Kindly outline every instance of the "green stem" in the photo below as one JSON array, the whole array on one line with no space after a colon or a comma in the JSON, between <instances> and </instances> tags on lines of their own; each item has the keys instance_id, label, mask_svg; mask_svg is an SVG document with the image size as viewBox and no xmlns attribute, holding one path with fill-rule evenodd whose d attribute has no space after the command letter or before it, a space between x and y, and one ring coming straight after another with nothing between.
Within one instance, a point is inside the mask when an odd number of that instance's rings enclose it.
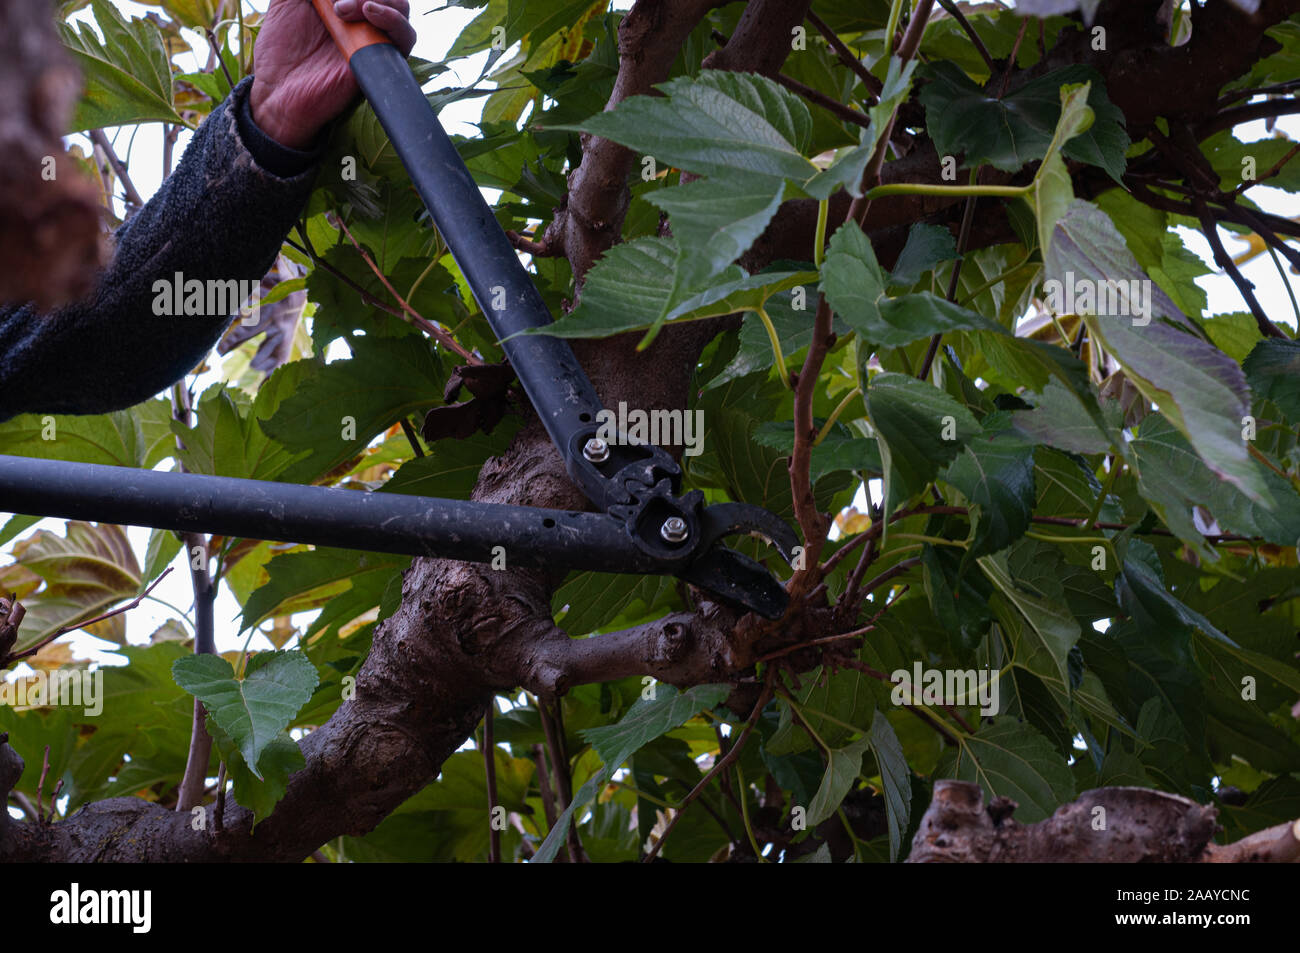
<instances>
[{"instance_id":1,"label":"green stem","mask_svg":"<svg viewBox=\"0 0 1300 953\"><path fill-rule=\"evenodd\" d=\"M819 202L814 251L814 263L817 269L821 269L825 256L825 244L828 219L829 199L824 199Z\"/></svg>"},{"instance_id":2,"label":"green stem","mask_svg":"<svg viewBox=\"0 0 1300 953\"><path fill-rule=\"evenodd\" d=\"M965 306L990 288L1004 281L1017 271L1028 263L1033 253L1033 249L1029 249L1024 257L1015 265L979 286L962 299L958 304Z\"/></svg>"},{"instance_id":3,"label":"green stem","mask_svg":"<svg viewBox=\"0 0 1300 953\"><path fill-rule=\"evenodd\" d=\"M801 712L804 717L810 713L849 731L855 734L859 735L863 733L863 729L845 722L817 709L804 705Z\"/></svg>"},{"instance_id":4,"label":"green stem","mask_svg":"<svg viewBox=\"0 0 1300 953\"><path fill-rule=\"evenodd\" d=\"M738 762L736 768L743 822L750 845L759 863L768 863L767 858L763 856L759 849L749 816L748 807L747 789L744 780L743 772Z\"/></svg>"},{"instance_id":5,"label":"green stem","mask_svg":"<svg viewBox=\"0 0 1300 953\"><path fill-rule=\"evenodd\" d=\"M1057 315L1054 311L1049 311L1049 316L1063 343L1066 348L1070 348L1072 343L1069 336L1061 324Z\"/></svg>"},{"instance_id":6,"label":"green stem","mask_svg":"<svg viewBox=\"0 0 1300 953\"><path fill-rule=\"evenodd\" d=\"M666 809L670 809L675 806L662 799L643 791L632 785L622 781L611 781L610 783L615 785L635 795L638 799L642 799Z\"/></svg>"},{"instance_id":7,"label":"green stem","mask_svg":"<svg viewBox=\"0 0 1300 953\"><path fill-rule=\"evenodd\" d=\"M779 338L772 322L763 307L756 308L755 312L763 323L769 337L775 360L775 364L782 382L787 389L791 387Z\"/></svg>"},{"instance_id":8,"label":"green stem","mask_svg":"<svg viewBox=\"0 0 1300 953\"><path fill-rule=\"evenodd\" d=\"M1098 544L1113 545L1113 540L1105 537L1071 537L1057 536L1032 532L1026 532L1025 537L1047 542L1063 544Z\"/></svg>"},{"instance_id":9,"label":"green stem","mask_svg":"<svg viewBox=\"0 0 1300 953\"><path fill-rule=\"evenodd\" d=\"M801 726L826 754L830 758L832 749L820 737L811 726L799 706L794 701L790 694L781 688L780 693L798 717Z\"/></svg>"},{"instance_id":10,"label":"green stem","mask_svg":"<svg viewBox=\"0 0 1300 953\"><path fill-rule=\"evenodd\" d=\"M843 825L851 841L853 847L855 862L861 862L861 855L859 846L861 842L854 832L841 806L837 810L837 814Z\"/></svg>"},{"instance_id":11,"label":"green stem","mask_svg":"<svg viewBox=\"0 0 1300 953\"><path fill-rule=\"evenodd\" d=\"M193 630L195 625L189 619L186 611L180 609L171 603L158 597L151 595L144 597L149 601L154 601L170 609L177 614L179 618L189 626Z\"/></svg>"},{"instance_id":12,"label":"green stem","mask_svg":"<svg viewBox=\"0 0 1300 953\"><path fill-rule=\"evenodd\" d=\"M1283 287L1288 295L1298 322L1298 326L1300 326L1300 303L1298 303L1285 269L1280 261L1276 252L1272 246L1266 243L1265 247L1273 262L1282 280Z\"/></svg>"},{"instance_id":13,"label":"green stem","mask_svg":"<svg viewBox=\"0 0 1300 953\"><path fill-rule=\"evenodd\" d=\"M965 549L967 545L966 541L953 540L916 534L894 533L890 538L899 539L909 539L923 542L927 542L933 545L942 545L953 546Z\"/></svg>"},{"instance_id":14,"label":"green stem","mask_svg":"<svg viewBox=\"0 0 1300 953\"><path fill-rule=\"evenodd\" d=\"M1087 527L1093 527L1099 518L1102 507L1113 486L1122 465L1120 459L1116 456L1111 458L1111 467L1101 491L1085 525Z\"/></svg>"},{"instance_id":15,"label":"green stem","mask_svg":"<svg viewBox=\"0 0 1300 953\"><path fill-rule=\"evenodd\" d=\"M928 195L952 197L984 196L1001 197L1023 197L1031 190L1032 186L1023 187L988 185L954 185L948 186L911 183L893 183L877 186L866 193L866 199L895 195Z\"/></svg>"},{"instance_id":16,"label":"green stem","mask_svg":"<svg viewBox=\"0 0 1300 953\"><path fill-rule=\"evenodd\" d=\"M851 401L857 396L861 394L860 388L856 387L848 393L833 411L830 417L819 432L813 443L814 447L820 444L826 437L837 420Z\"/></svg>"},{"instance_id":17,"label":"green stem","mask_svg":"<svg viewBox=\"0 0 1300 953\"><path fill-rule=\"evenodd\" d=\"M885 54L884 58L887 62L892 55L894 38L901 15L903 0L893 0L890 11L885 33Z\"/></svg>"}]
</instances>

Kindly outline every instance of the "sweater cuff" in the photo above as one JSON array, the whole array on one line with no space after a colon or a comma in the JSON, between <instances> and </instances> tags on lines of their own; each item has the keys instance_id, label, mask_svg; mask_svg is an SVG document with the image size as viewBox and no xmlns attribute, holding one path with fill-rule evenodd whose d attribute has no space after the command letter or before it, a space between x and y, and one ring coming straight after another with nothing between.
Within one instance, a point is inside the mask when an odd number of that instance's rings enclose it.
<instances>
[{"instance_id":1,"label":"sweater cuff","mask_svg":"<svg viewBox=\"0 0 1300 953\"><path fill-rule=\"evenodd\" d=\"M251 114L250 98L247 89L238 97L235 112L238 133L248 151L259 166L278 178L292 178L305 172L316 164L322 156L327 138L325 134L321 135L315 148L309 151L300 150L283 145L266 134L254 121Z\"/></svg>"}]
</instances>

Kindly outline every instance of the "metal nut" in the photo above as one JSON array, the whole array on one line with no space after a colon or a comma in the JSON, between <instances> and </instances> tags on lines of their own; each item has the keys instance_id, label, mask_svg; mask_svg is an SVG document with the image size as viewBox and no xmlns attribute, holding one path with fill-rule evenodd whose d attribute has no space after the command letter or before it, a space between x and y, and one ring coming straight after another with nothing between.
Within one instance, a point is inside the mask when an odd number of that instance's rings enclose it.
<instances>
[{"instance_id":1,"label":"metal nut","mask_svg":"<svg viewBox=\"0 0 1300 953\"><path fill-rule=\"evenodd\" d=\"M665 541L672 543L679 543L685 540L689 534L688 525L685 520L677 516L673 516L666 519L661 527L660 534Z\"/></svg>"},{"instance_id":2,"label":"metal nut","mask_svg":"<svg viewBox=\"0 0 1300 953\"><path fill-rule=\"evenodd\" d=\"M598 437L593 437L587 441L583 448L583 455L589 462L598 464L606 461L609 457L609 447L605 440Z\"/></svg>"}]
</instances>

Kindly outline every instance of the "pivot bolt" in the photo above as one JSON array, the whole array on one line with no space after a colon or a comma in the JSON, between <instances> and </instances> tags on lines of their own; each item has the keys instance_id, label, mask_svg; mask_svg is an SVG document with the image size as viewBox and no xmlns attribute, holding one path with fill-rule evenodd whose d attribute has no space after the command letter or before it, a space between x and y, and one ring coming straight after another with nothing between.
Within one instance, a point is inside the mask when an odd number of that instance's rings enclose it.
<instances>
[{"instance_id":1,"label":"pivot bolt","mask_svg":"<svg viewBox=\"0 0 1300 953\"><path fill-rule=\"evenodd\" d=\"M660 534L665 541L672 543L679 543L685 540L689 534L688 526L685 520L677 516L671 516L665 520L661 527Z\"/></svg>"},{"instance_id":2,"label":"pivot bolt","mask_svg":"<svg viewBox=\"0 0 1300 953\"><path fill-rule=\"evenodd\" d=\"M583 455L590 462L596 464L605 462L609 457L609 447L605 440L598 437L593 437L587 441L583 448Z\"/></svg>"}]
</instances>

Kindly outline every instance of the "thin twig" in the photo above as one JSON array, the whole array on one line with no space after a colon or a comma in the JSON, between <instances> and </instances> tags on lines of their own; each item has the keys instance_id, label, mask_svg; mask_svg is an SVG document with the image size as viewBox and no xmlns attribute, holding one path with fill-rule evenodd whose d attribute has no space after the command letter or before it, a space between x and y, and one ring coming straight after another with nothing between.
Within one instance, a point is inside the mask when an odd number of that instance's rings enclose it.
<instances>
[{"instance_id":1,"label":"thin twig","mask_svg":"<svg viewBox=\"0 0 1300 953\"><path fill-rule=\"evenodd\" d=\"M842 547L829 557L826 562L822 564L822 577L829 575L836 565L848 556L859 546L871 539L866 533L859 533L854 536Z\"/></svg>"},{"instance_id":2,"label":"thin twig","mask_svg":"<svg viewBox=\"0 0 1300 953\"><path fill-rule=\"evenodd\" d=\"M1300 88L1300 80L1293 80L1269 86L1250 88L1233 91L1221 97L1216 105L1220 110L1242 99L1250 99L1257 95L1266 95L1276 93L1288 92L1294 89Z\"/></svg>"},{"instance_id":3,"label":"thin twig","mask_svg":"<svg viewBox=\"0 0 1300 953\"><path fill-rule=\"evenodd\" d=\"M871 124L870 117L783 73L777 73L774 77L779 84L832 113L838 118L868 129Z\"/></svg>"},{"instance_id":4,"label":"thin twig","mask_svg":"<svg viewBox=\"0 0 1300 953\"><path fill-rule=\"evenodd\" d=\"M844 65L854 72L867 88L877 99L882 91L883 85L879 79L873 75L860 59L819 16L809 10L805 17L823 36Z\"/></svg>"},{"instance_id":5,"label":"thin twig","mask_svg":"<svg viewBox=\"0 0 1300 953\"><path fill-rule=\"evenodd\" d=\"M910 557L899 562L879 574L863 586L856 596L858 598L863 598L881 586L904 574L916 566L921 565L921 559L917 557Z\"/></svg>"},{"instance_id":6,"label":"thin twig","mask_svg":"<svg viewBox=\"0 0 1300 953\"><path fill-rule=\"evenodd\" d=\"M533 757L537 767L537 776L539 790L547 823L547 830L553 829L557 820L557 813L554 795L549 779L550 775L550 768L547 762L545 751L541 744L533 744Z\"/></svg>"},{"instance_id":7,"label":"thin twig","mask_svg":"<svg viewBox=\"0 0 1300 953\"><path fill-rule=\"evenodd\" d=\"M819 299L810 345L796 383L794 403L794 441L788 468L791 482L792 498L796 519L804 537L806 568L795 573L790 582L791 596L802 596L817 580L817 563L830 523L828 518L817 509L811 483L811 454L817 431L813 417L813 406L821 368L829 349L832 332L832 311L823 294Z\"/></svg>"},{"instance_id":8,"label":"thin twig","mask_svg":"<svg viewBox=\"0 0 1300 953\"><path fill-rule=\"evenodd\" d=\"M1204 202L1198 198L1193 202L1204 233L1213 251L1215 260L1224 270L1234 282L1253 315L1259 330L1263 336L1286 339L1286 335L1270 321L1254 293L1252 283L1242 275L1225 248L1217 233L1218 223L1208 210Z\"/></svg>"},{"instance_id":9,"label":"thin twig","mask_svg":"<svg viewBox=\"0 0 1300 953\"><path fill-rule=\"evenodd\" d=\"M210 570L210 539L202 533L186 532L180 534L190 572L195 614L195 654L216 654L214 609L215 591ZM212 739L206 728L206 708L196 696L193 703L191 736L186 765L178 792L176 807L177 812L188 812L201 803L212 749ZM173 418L185 428L190 428L193 410L190 392L183 381L173 386L171 397ZM179 452L187 449L180 435L174 439ZM179 469L185 473L186 467L180 463Z\"/></svg>"},{"instance_id":10,"label":"thin twig","mask_svg":"<svg viewBox=\"0 0 1300 953\"><path fill-rule=\"evenodd\" d=\"M1211 117L1196 127L1195 134L1197 140L1203 140L1220 131L1242 124L1260 119L1267 119L1289 114L1300 113L1300 98L1285 98L1254 103L1225 110Z\"/></svg>"},{"instance_id":11,"label":"thin twig","mask_svg":"<svg viewBox=\"0 0 1300 953\"><path fill-rule=\"evenodd\" d=\"M228 93L233 90L236 85L228 69L220 52L220 46L211 28L205 27L204 31L212 52L215 57L216 63L220 66L228 85Z\"/></svg>"},{"instance_id":12,"label":"thin twig","mask_svg":"<svg viewBox=\"0 0 1300 953\"><path fill-rule=\"evenodd\" d=\"M957 257L954 262L946 296L947 300L955 303L960 277L978 198L973 195L967 198L956 246ZM936 333L931 339L917 376L921 380L927 380L941 343L942 333ZM978 168L972 178L974 184L978 184Z\"/></svg>"},{"instance_id":13,"label":"thin twig","mask_svg":"<svg viewBox=\"0 0 1300 953\"><path fill-rule=\"evenodd\" d=\"M415 311L409 304L395 289L387 277L351 233L341 215L335 213L334 218L350 242L354 246L373 273L394 298L413 324L435 339L442 345L452 350L471 364L483 363L457 342L444 330Z\"/></svg>"},{"instance_id":14,"label":"thin twig","mask_svg":"<svg viewBox=\"0 0 1300 953\"><path fill-rule=\"evenodd\" d=\"M39 815L31 801L26 795L18 791L11 791L10 795L18 805L28 819L35 822L39 822Z\"/></svg>"},{"instance_id":15,"label":"thin twig","mask_svg":"<svg viewBox=\"0 0 1300 953\"><path fill-rule=\"evenodd\" d=\"M797 643L771 653L755 660L755 665L764 663L793 653L800 650L819 645L860 637L873 630L874 626L867 626L854 631Z\"/></svg>"},{"instance_id":16,"label":"thin twig","mask_svg":"<svg viewBox=\"0 0 1300 953\"><path fill-rule=\"evenodd\" d=\"M501 852L500 833L496 824L496 813L498 805L493 717L495 712L495 698L490 702L484 717L484 728L483 751L489 811L489 863L501 863Z\"/></svg>"},{"instance_id":17,"label":"thin twig","mask_svg":"<svg viewBox=\"0 0 1300 953\"><path fill-rule=\"evenodd\" d=\"M39 824L44 824L43 793L43 789L49 768L49 757L50 747L47 743L44 747L44 753L42 769L39 777L36 802L37 820Z\"/></svg>"},{"instance_id":18,"label":"thin twig","mask_svg":"<svg viewBox=\"0 0 1300 953\"><path fill-rule=\"evenodd\" d=\"M1028 17L1022 20L1010 55L1008 59L1006 70L1002 78L997 98L1002 99L1006 94L1010 80L1015 71L1019 50L1026 32L1029 21Z\"/></svg>"},{"instance_id":19,"label":"thin twig","mask_svg":"<svg viewBox=\"0 0 1300 953\"><path fill-rule=\"evenodd\" d=\"M955 3L950 0L938 0L939 4L949 15L953 17L967 34L988 67L990 78L996 71L996 64L984 43L970 22Z\"/></svg>"},{"instance_id":20,"label":"thin twig","mask_svg":"<svg viewBox=\"0 0 1300 953\"><path fill-rule=\"evenodd\" d=\"M559 254L550 244L544 241L533 240L522 234L513 230L506 230L506 236L515 249L537 258L542 257L554 257Z\"/></svg>"},{"instance_id":21,"label":"thin twig","mask_svg":"<svg viewBox=\"0 0 1300 953\"><path fill-rule=\"evenodd\" d=\"M1243 216L1247 221L1249 226L1260 236L1271 251L1279 252L1286 257L1296 271L1300 274L1300 252L1293 248L1279 237L1269 226L1265 219L1248 208L1238 206Z\"/></svg>"},{"instance_id":22,"label":"thin twig","mask_svg":"<svg viewBox=\"0 0 1300 953\"><path fill-rule=\"evenodd\" d=\"M548 758L552 766L557 809L561 813L565 812L572 801L572 785L567 757L565 756L559 725L543 698L537 697L536 702L542 724ZM566 833L566 845L570 863L580 863L581 845L577 838L575 819L570 818Z\"/></svg>"},{"instance_id":23,"label":"thin twig","mask_svg":"<svg viewBox=\"0 0 1300 953\"><path fill-rule=\"evenodd\" d=\"M1263 175L1251 180L1244 181L1234 189L1231 195L1239 195L1249 188L1262 183L1278 174L1293 157L1300 153L1300 142L1297 143L1267 171Z\"/></svg>"},{"instance_id":24,"label":"thin twig","mask_svg":"<svg viewBox=\"0 0 1300 953\"><path fill-rule=\"evenodd\" d=\"M215 806L214 811L214 831L218 833L223 831L227 766L223 760L219 765Z\"/></svg>"},{"instance_id":25,"label":"thin twig","mask_svg":"<svg viewBox=\"0 0 1300 953\"><path fill-rule=\"evenodd\" d=\"M111 143L102 129L95 129L90 132L90 137L93 143L102 150L114 173L122 185L128 202L138 210L145 204L143 199L133 182L125 165L117 155Z\"/></svg>"},{"instance_id":26,"label":"thin twig","mask_svg":"<svg viewBox=\"0 0 1300 953\"><path fill-rule=\"evenodd\" d=\"M726 755L718 759L710 770L696 785L676 809L673 816L655 843L642 860L646 863L652 862L677 824L686 808L701 794L708 784L734 761L743 750L765 706L772 696L772 687L769 678L760 695L742 733Z\"/></svg>"},{"instance_id":27,"label":"thin twig","mask_svg":"<svg viewBox=\"0 0 1300 953\"><path fill-rule=\"evenodd\" d=\"M170 566L142 593L129 603L125 605L80 623L75 623L64 626L21 653L10 655L0 668L7 668L13 663L25 659L34 655L55 639L62 635L102 621L135 608L143 601L171 570Z\"/></svg>"},{"instance_id":28,"label":"thin twig","mask_svg":"<svg viewBox=\"0 0 1300 953\"><path fill-rule=\"evenodd\" d=\"M418 439L415 429L407 418L404 415L399 421L402 430L417 457L424 457L426 454Z\"/></svg>"},{"instance_id":29,"label":"thin twig","mask_svg":"<svg viewBox=\"0 0 1300 953\"><path fill-rule=\"evenodd\" d=\"M884 162L898 112L896 108L885 126L875 149L864 170L860 187L861 195L852 200L846 219L864 225L872 202L867 196L872 188L879 183ZM906 65L915 54L921 42L933 5L933 0L920 0L897 51L902 66Z\"/></svg>"}]
</instances>

